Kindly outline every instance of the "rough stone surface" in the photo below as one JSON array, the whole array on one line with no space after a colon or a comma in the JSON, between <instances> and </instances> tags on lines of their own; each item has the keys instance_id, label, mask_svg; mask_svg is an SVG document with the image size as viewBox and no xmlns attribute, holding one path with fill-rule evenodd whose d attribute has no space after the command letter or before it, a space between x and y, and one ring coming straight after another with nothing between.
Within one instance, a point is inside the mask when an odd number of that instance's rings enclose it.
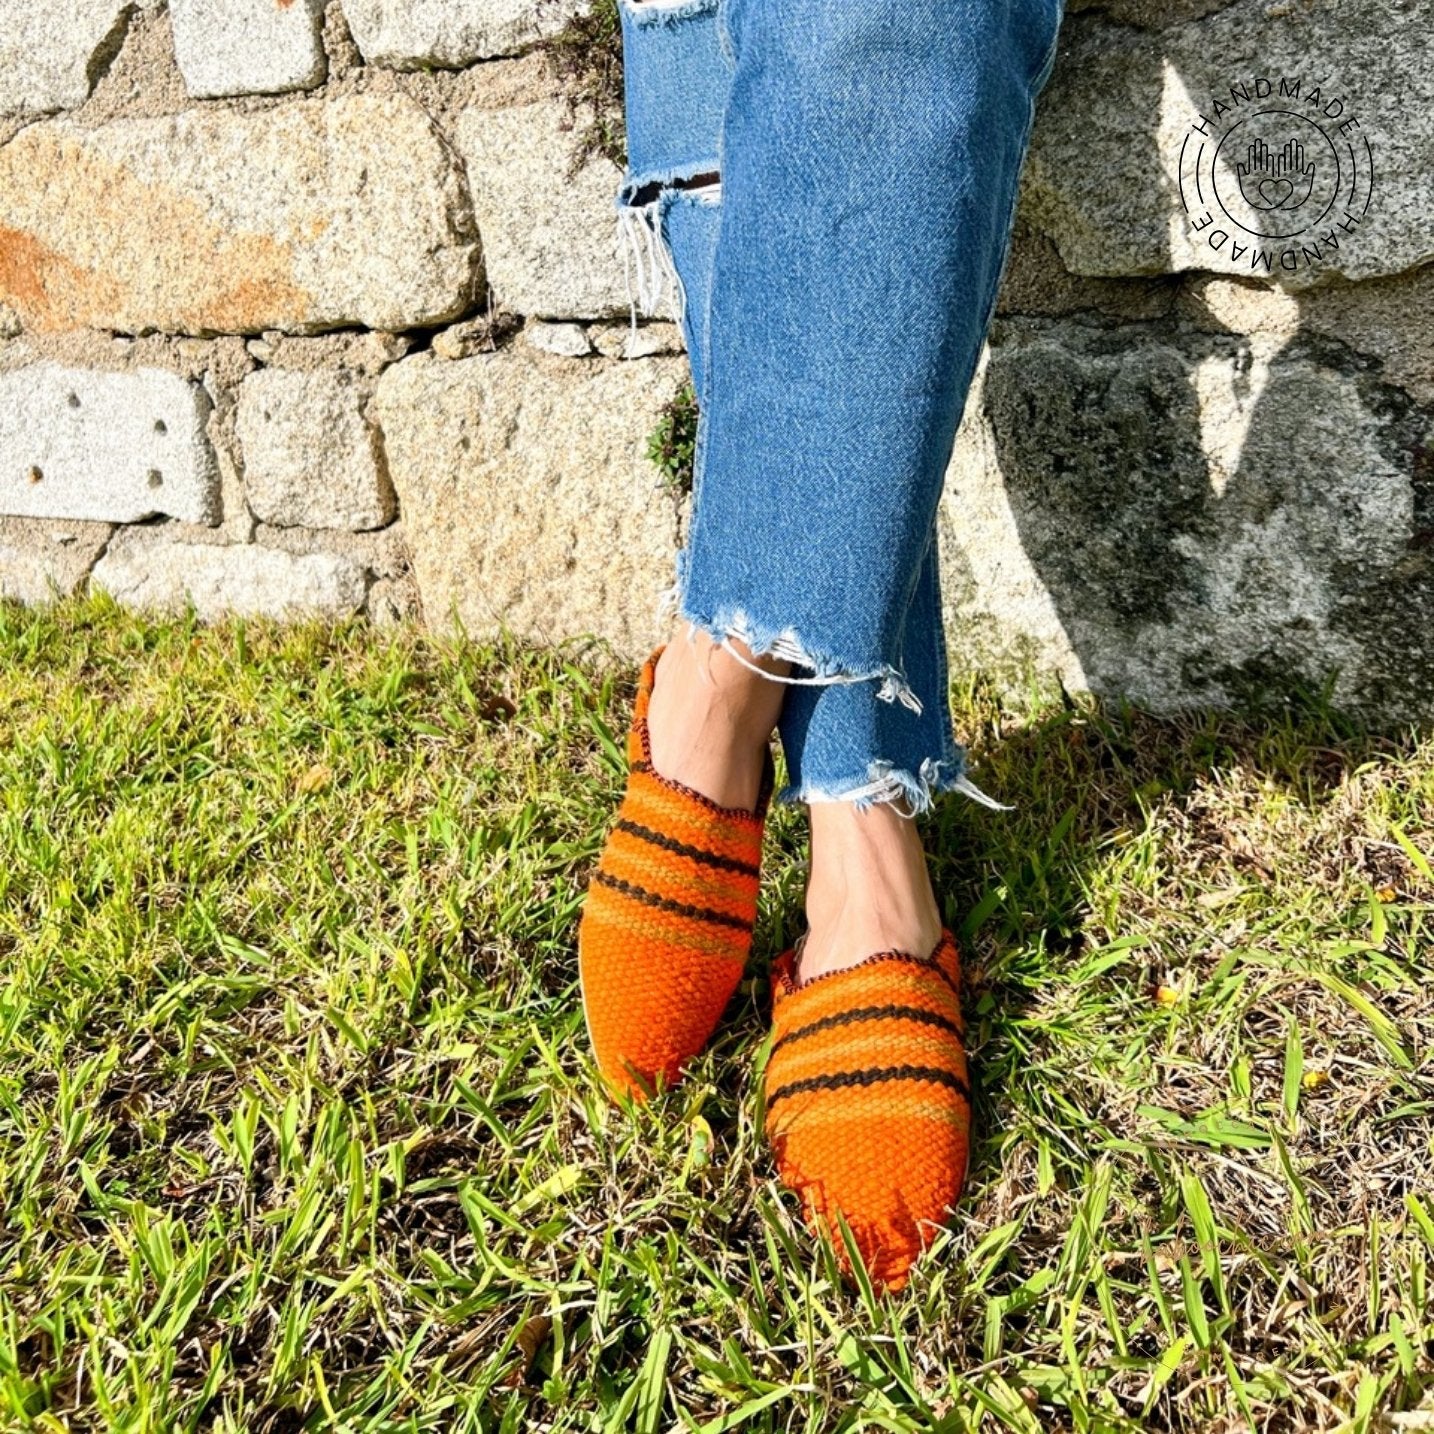
<instances>
[{"instance_id":1,"label":"rough stone surface","mask_svg":"<svg viewBox=\"0 0 1434 1434\"><path fill-rule=\"evenodd\" d=\"M396 522L381 530L359 533L259 525L253 534L256 543L297 555L314 553L336 555L360 565L369 580L364 612L374 623L385 624L422 619L422 606L403 525Z\"/></svg>"},{"instance_id":2,"label":"rough stone surface","mask_svg":"<svg viewBox=\"0 0 1434 1434\"><path fill-rule=\"evenodd\" d=\"M179 611L191 600L199 617L208 620L227 613L295 618L312 614L335 618L351 615L365 602L366 579L363 567L347 558L323 554L299 556L257 545L202 544L171 541L162 528L128 528L118 532L92 574L92 584L110 593L117 601L132 607Z\"/></svg>"},{"instance_id":3,"label":"rough stone surface","mask_svg":"<svg viewBox=\"0 0 1434 1434\"><path fill-rule=\"evenodd\" d=\"M1072 0L1067 9L1069 13L1085 10L1097 9L1120 23L1148 29L1158 29L1206 16L1228 6L1234 0Z\"/></svg>"},{"instance_id":4,"label":"rough stone surface","mask_svg":"<svg viewBox=\"0 0 1434 1434\"><path fill-rule=\"evenodd\" d=\"M373 377L406 353L413 342L409 335L378 332L343 332L312 336L297 336L271 331L262 338L248 341L245 347L250 356L262 364L306 372L329 371L340 368Z\"/></svg>"},{"instance_id":5,"label":"rough stone surface","mask_svg":"<svg viewBox=\"0 0 1434 1434\"><path fill-rule=\"evenodd\" d=\"M236 416L248 505L259 519L278 526L362 530L382 527L394 517L394 497L382 467L378 436L363 415L364 393L345 370L320 370L310 373L270 368L251 374L242 384Z\"/></svg>"},{"instance_id":6,"label":"rough stone surface","mask_svg":"<svg viewBox=\"0 0 1434 1434\"><path fill-rule=\"evenodd\" d=\"M673 501L645 454L649 433L688 369L677 324L631 323L613 199L622 175L604 160L569 171L588 113L570 114L542 49L499 60L557 28L581 0L0 0L0 512L84 511L95 518L0 517L0 594L36 602L94 579L134 604L287 615L313 612L491 631L504 622L537 642L592 632L635 661L665 634L654 613L691 500ZM1381 718L1434 717L1434 192L1429 187L1434 11L1412 0L1074 0L1040 112L991 345L959 435L940 518L951 664L1023 683L1034 674L1166 710L1318 686L1335 669L1334 700ZM1191 228L1179 201L1180 145L1203 110L1262 75L1338 96L1374 146L1379 184L1368 214L1320 271L1255 279ZM166 442L193 459L201 503L147 454L154 369L187 416L166 421ZM267 96L325 78L322 96ZM486 307L479 229L494 290Z\"/></svg>"},{"instance_id":7,"label":"rough stone surface","mask_svg":"<svg viewBox=\"0 0 1434 1434\"><path fill-rule=\"evenodd\" d=\"M219 424L211 417L211 430L219 429L223 437L214 445L220 474L220 513L218 523L209 528L171 520L169 536L174 540L208 543L244 543L252 539L257 520L248 504L237 454L237 444L232 431L233 409L231 402L226 424Z\"/></svg>"},{"instance_id":8,"label":"rough stone surface","mask_svg":"<svg viewBox=\"0 0 1434 1434\"><path fill-rule=\"evenodd\" d=\"M349 324L395 329L453 318L473 298L477 249L461 173L421 106L401 95L354 94L329 101L301 98L255 114L208 107L158 119L117 120L89 130L63 118L30 124L0 151L0 300L18 312L27 330L85 327L194 333L324 329Z\"/></svg>"},{"instance_id":9,"label":"rough stone surface","mask_svg":"<svg viewBox=\"0 0 1434 1434\"><path fill-rule=\"evenodd\" d=\"M342 79L363 67L363 58L353 37L351 29L343 12L342 0L325 0L323 43L328 59L329 80Z\"/></svg>"},{"instance_id":10,"label":"rough stone surface","mask_svg":"<svg viewBox=\"0 0 1434 1434\"><path fill-rule=\"evenodd\" d=\"M455 140L467 166L489 285L497 299L509 309L528 316L559 318L598 318L629 314L614 200L622 175L616 165L602 157L590 157L570 179L568 175L577 129L563 130L567 115L561 100L541 100L505 108L467 111L457 123Z\"/></svg>"},{"instance_id":11,"label":"rough stone surface","mask_svg":"<svg viewBox=\"0 0 1434 1434\"><path fill-rule=\"evenodd\" d=\"M1403 388L1424 405L1434 405L1434 269L1434 264L1392 279L1332 285L1294 294L1266 285L1209 276L1191 277L1181 301L1180 309L1203 327L1255 336L1262 334L1287 340L1302 331L1327 335L1381 361L1385 377Z\"/></svg>"},{"instance_id":12,"label":"rough stone surface","mask_svg":"<svg viewBox=\"0 0 1434 1434\"><path fill-rule=\"evenodd\" d=\"M1073 16L1063 35L1060 59L1040 104L1023 191L1023 213L1052 237L1068 269L1083 275L1148 275L1192 269L1250 274L1254 250L1235 256L1233 242L1214 249L1209 239L1232 228L1221 215L1199 232L1193 229L1180 200L1181 150L1188 137L1187 166L1195 152L1191 126L1213 112L1217 97L1233 107L1231 85L1255 86L1256 79L1302 81L1301 99L1289 103L1299 116L1318 119L1340 147L1369 139L1376 177L1374 196L1356 226L1337 235L1339 248L1311 267L1298 256L1290 273L1275 265L1272 277L1296 287L1338 276L1364 278L1401 272L1434 257L1429 208L1430 131L1434 123L1434 16L1426 5L1389 5L1380 0L1305 0L1297 5L1238 0L1206 18L1147 33L1091 15ZM1318 178L1335 173L1333 155L1312 143L1306 158L1319 161ZM1227 156L1244 157L1237 142L1222 152L1222 173L1232 174ZM1234 107L1213 132L1220 135L1239 115ZM1309 126L1293 119L1291 133L1314 136ZM1253 99L1239 103L1249 114L1268 105ZM1321 85L1320 103L1312 109L1306 98Z\"/></svg>"},{"instance_id":13,"label":"rough stone surface","mask_svg":"<svg viewBox=\"0 0 1434 1434\"><path fill-rule=\"evenodd\" d=\"M481 320L470 320L454 325L435 334L432 341L433 352L442 359L453 360L469 357L483 348L490 347L488 324Z\"/></svg>"},{"instance_id":14,"label":"rough stone surface","mask_svg":"<svg viewBox=\"0 0 1434 1434\"><path fill-rule=\"evenodd\" d=\"M476 60L509 55L562 29L571 18L589 8L577 0L436 0L343 0L343 9L356 42L368 63L402 67L462 67Z\"/></svg>"},{"instance_id":15,"label":"rough stone surface","mask_svg":"<svg viewBox=\"0 0 1434 1434\"><path fill-rule=\"evenodd\" d=\"M234 336L205 340L154 334L140 338L79 331L24 335L19 341L0 344L0 373L10 374L38 363L57 364L65 368L131 377L156 368L195 387L210 405L201 431L211 450L218 470L217 491L201 521L170 518L171 534L195 541L248 541L254 521L244 500L243 485L237 466L237 443L233 436L234 392L253 366L243 339Z\"/></svg>"},{"instance_id":16,"label":"rough stone surface","mask_svg":"<svg viewBox=\"0 0 1434 1434\"><path fill-rule=\"evenodd\" d=\"M539 350L567 357L581 357L592 353L592 345L583 327L576 323L530 323L523 331L525 341Z\"/></svg>"},{"instance_id":17,"label":"rough stone surface","mask_svg":"<svg viewBox=\"0 0 1434 1434\"><path fill-rule=\"evenodd\" d=\"M589 340L597 350L606 357L632 359L664 354L685 353L682 331L676 323L655 321L640 324L634 329L630 323L594 324L588 331Z\"/></svg>"},{"instance_id":18,"label":"rough stone surface","mask_svg":"<svg viewBox=\"0 0 1434 1434\"><path fill-rule=\"evenodd\" d=\"M415 578L410 575L397 579L377 579L370 585L365 612L376 626L389 627L404 623L422 623L423 615L421 598Z\"/></svg>"},{"instance_id":19,"label":"rough stone surface","mask_svg":"<svg viewBox=\"0 0 1434 1434\"><path fill-rule=\"evenodd\" d=\"M90 94L96 65L119 38L132 0L67 0L61 5L48 0L0 0L0 112L47 112L77 106Z\"/></svg>"},{"instance_id":20,"label":"rough stone surface","mask_svg":"<svg viewBox=\"0 0 1434 1434\"><path fill-rule=\"evenodd\" d=\"M625 363L560 358L520 347L451 363L418 354L390 368L379 381L375 404L429 625L442 630L456 613L470 633L491 633L505 619L517 633L544 641L592 631L629 657L643 655L662 635L655 613L660 591L670 583L677 538L676 513L645 453L648 436L686 369L681 359L654 359Z\"/></svg>"},{"instance_id":21,"label":"rough stone surface","mask_svg":"<svg viewBox=\"0 0 1434 1434\"><path fill-rule=\"evenodd\" d=\"M163 513L201 524L217 521L218 473L205 430L210 404L201 387L156 368L116 374L42 362L0 374L0 512L26 516L128 522Z\"/></svg>"},{"instance_id":22,"label":"rough stone surface","mask_svg":"<svg viewBox=\"0 0 1434 1434\"><path fill-rule=\"evenodd\" d=\"M331 553L353 560L376 577L400 577L411 572L412 564L405 534L401 524L396 522L380 530L357 532L274 526L261 524L256 527L254 539L257 543L297 555Z\"/></svg>"},{"instance_id":23,"label":"rough stone surface","mask_svg":"<svg viewBox=\"0 0 1434 1434\"><path fill-rule=\"evenodd\" d=\"M998 315L1055 316L1088 310L1131 321L1162 317L1171 311L1181 280L1177 277L1107 279L1075 276L1065 268L1053 242L1027 223L1017 222L1013 233L1011 248L996 307Z\"/></svg>"},{"instance_id":24,"label":"rough stone surface","mask_svg":"<svg viewBox=\"0 0 1434 1434\"><path fill-rule=\"evenodd\" d=\"M0 517L0 597L36 605L73 592L82 584L114 531L110 524L8 517Z\"/></svg>"},{"instance_id":25,"label":"rough stone surface","mask_svg":"<svg viewBox=\"0 0 1434 1434\"><path fill-rule=\"evenodd\" d=\"M123 117L155 117L178 113L189 105L190 99L175 57L173 32L168 5L147 2L131 12L118 53L109 60L78 117L88 126Z\"/></svg>"},{"instance_id":26,"label":"rough stone surface","mask_svg":"<svg viewBox=\"0 0 1434 1434\"><path fill-rule=\"evenodd\" d=\"M943 583L954 663L1024 676L1030 667L1059 674L1069 688L1123 695L1158 710L1266 696L1301 681L1314 690L1338 668L1333 698L1346 707L1401 720L1434 712L1434 492L1425 451L1431 417L1344 347L1304 336L1290 341L1198 332L1184 327L1117 332L1060 322L1001 325L967 411L942 504Z\"/></svg>"},{"instance_id":27,"label":"rough stone surface","mask_svg":"<svg viewBox=\"0 0 1434 1434\"><path fill-rule=\"evenodd\" d=\"M325 58L320 36L323 22L323 0L170 0L175 52L189 94L200 98L256 93L276 93L309 88L324 82Z\"/></svg>"}]
</instances>

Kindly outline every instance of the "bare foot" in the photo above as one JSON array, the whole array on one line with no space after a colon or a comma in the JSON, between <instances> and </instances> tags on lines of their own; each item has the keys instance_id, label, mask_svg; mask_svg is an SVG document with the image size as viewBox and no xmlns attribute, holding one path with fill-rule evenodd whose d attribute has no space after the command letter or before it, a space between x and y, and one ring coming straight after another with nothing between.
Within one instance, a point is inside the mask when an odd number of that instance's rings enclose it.
<instances>
[{"instance_id":1,"label":"bare foot","mask_svg":"<svg viewBox=\"0 0 1434 1434\"><path fill-rule=\"evenodd\" d=\"M754 811L759 794L764 755L786 693L785 685L753 672L700 631L692 643L682 627L659 656L649 710L649 729L653 765L660 775L685 784L721 806ZM792 670L789 662L768 657L754 658L746 644L732 641L742 656L771 672L785 677Z\"/></svg>"},{"instance_id":2,"label":"bare foot","mask_svg":"<svg viewBox=\"0 0 1434 1434\"><path fill-rule=\"evenodd\" d=\"M879 803L859 813L849 802L834 801L809 804L812 858L805 899L808 930L800 946L797 975L799 982L848 967L876 952L897 950L925 958L934 948L941 936L942 920L931 885L923 847L914 822L901 816L889 803Z\"/></svg>"}]
</instances>

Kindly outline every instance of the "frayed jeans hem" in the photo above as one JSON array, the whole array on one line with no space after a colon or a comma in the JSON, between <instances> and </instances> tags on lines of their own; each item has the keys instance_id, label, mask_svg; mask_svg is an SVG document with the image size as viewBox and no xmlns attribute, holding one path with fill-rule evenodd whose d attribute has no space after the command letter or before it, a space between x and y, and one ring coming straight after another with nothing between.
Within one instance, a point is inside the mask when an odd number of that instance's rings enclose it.
<instances>
[{"instance_id":1,"label":"frayed jeans hem","mask_svg":"<svg viewBox=\"0 0 1434 1434\"><path fill-rule=\"evenodd\" d=\"M865 681L880 681L876 696L885 702L897 701L919 716L923 705L902 671L889 663L880 663L861 670L829 653L814 650L791 626L781 629L756 622L743 606L725 605L708 617L693 612L677 599L674 585L659 602L659 619L675 609L676 619L686 625L688 643L695 643L699 630L741 664L769 680L790 685L827 685ZM732 642L741 641L754 657L771 656L811 670L812 677L771 673L733 648Z\"/></svg>"},{"instance_id":2,"label":"frayed jeans hem","mask_svg":"<svg viewBox=\"0 0 1434 1434\"><path fill-rule=\"evenodd\" d=\"M919 773L897 768L890 760L880 759L872 761L863 775L826 786L810 783L801 785L787 784L777 791L775 801L784 805L810 805L820 802L848 801L856 811L866 810L879 803L892 803L899 815L913 819L930 810L938 793L957 791L994 810L1014 810L1011 806L995 801L966 776L964 758L953 760L926 758L922 763ZM905 800L906 810L897 805Z\"/></svg>"},{"instance_id":3,"label":"frayed jeans hem","mask_svg":"<svg viewBox=\"0 0 1434 1434\"><path fill-rule=\"evenodd\" d=\"M791 685L825 685L834 683L881 680L875 696L884 701L898 701L919 715L923 706L900 669L885 663L858 672L832 655L811 650L791 627L781 629L756 623L741 606L724 606L708 618L691 612L678 596L680 580L658 600L660 617L674 610L677 620L686 625L687 641L694 644L699 630L749 669L770 680ZM892 803L902 816L914 818L931 809L936 794L954 790L993 810L1015 810L1011 805L997 802L967 777L964 751L958 748L954 756L926 757L915 774L887 759L873 759L863 774L839 782L788 784L775 793L775 802L786 805L845 800L859 812L879 803ZM812 670L812 678L772 673L746 658L731 645L741 640L754 657L773 656ZM904 800L908 809L902 812L898 804Z\"/></svg>"}]
</instances>

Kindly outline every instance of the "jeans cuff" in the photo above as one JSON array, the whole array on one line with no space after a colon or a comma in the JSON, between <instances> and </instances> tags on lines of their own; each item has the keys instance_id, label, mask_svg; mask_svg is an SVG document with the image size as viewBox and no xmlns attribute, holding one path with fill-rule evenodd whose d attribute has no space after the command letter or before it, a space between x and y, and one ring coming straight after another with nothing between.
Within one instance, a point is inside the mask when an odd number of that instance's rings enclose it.
<instances>
[{"instance_id":1,"label":"jeans cuff","mask_svg":"<svg viewBox=\"0 0 1434 1434\"><path fill-rule=\"evenodd\" d=\"M936 795L945 791L957 791L994 810L1015 810L1011 805L998 802L982 791L966 774L964 752L959 750L955 759L925 758L917 773L897 767L889 759L872 760L865 775L824 785L811 782L784 785L776 794L775 801L783 805L806 804L828 801L846 801L860 812L878 803L898 804L904 799L908 810L897 812L912 819L931 809Z\"/></svg>"}]
</instances>

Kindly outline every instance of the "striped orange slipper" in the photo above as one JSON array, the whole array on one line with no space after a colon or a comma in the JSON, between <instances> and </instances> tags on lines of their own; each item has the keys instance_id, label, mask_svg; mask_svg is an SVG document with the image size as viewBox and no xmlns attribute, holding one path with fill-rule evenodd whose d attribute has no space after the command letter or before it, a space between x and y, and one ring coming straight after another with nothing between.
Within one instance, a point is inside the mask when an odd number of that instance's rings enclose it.
<instances>
[{"instance_id":1,"label":"striped orange slipper","mask_svg":"<svg viewBox=\"0 0 1434 1434\"><path fill-rule=\"evenodd\" d=\"M652 764L647 718L657 662L664 648L657 647L642 668L627 746L628 785L588 888L578 932L580 982L589 1037L600 1073L615 1089L645 1100L660 1078L668 1087L678 1080L683 1066L706 1045L743 974L755 922L763 828L775 785L774 763L768 750L756 811L723 807L689 787L656 773Z\"/></svg>"},{"instance_id":2,"label":"striped orange slipper","mask_svg":"<svg viewBox=\"0 0 1434 1434\"><path fill-rule=\"evenodd\" d=\"M959 952L953 935L944 928L939 943L926 959L895 951L876 953L851 967L795 984L796 952L789 948L774 963L772 974L774 1040L765 1073L765 1133L774 1150L781 1180L800 1195L809 1226L830 1237L842 1268L851 1270L835 1215L843 1214L873 1280L895 1292L905 1284L910 1266L944 1221L960 1194L967 1166L971 1107L960 1004Z\"/></svg>"}]
</instances>

